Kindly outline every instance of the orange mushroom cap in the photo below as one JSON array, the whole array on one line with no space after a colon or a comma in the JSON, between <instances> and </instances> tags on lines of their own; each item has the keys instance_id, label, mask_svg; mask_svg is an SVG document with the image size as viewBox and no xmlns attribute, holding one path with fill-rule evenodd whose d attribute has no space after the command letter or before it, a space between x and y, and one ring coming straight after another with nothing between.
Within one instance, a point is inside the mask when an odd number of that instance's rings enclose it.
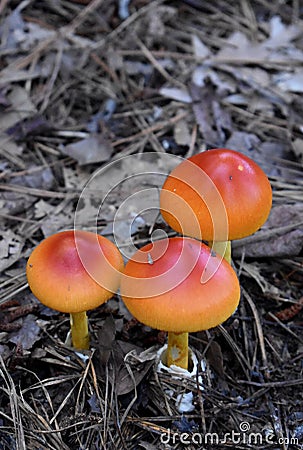
<instances>
[{"instance_id":1,"label":"orange mushroom cap","mask_svg":"<svg viewBox=\"0 0 303 450\"><path fill-rule=\"evenodd\" d=\"M191 238L176 237L157 241L138 250L126 264L121 280L120 290L123 301L133 316L143 323L154 328L171 332L193 332L210 328L216 326L224 321L235 311L240 299L240 287L236 274L229 264L211 252L209 248L201 242ZM200 282L204 272L209 271L209 279L205 282Z\"/></svg>"},{"instance_id":2,"label":"orange mushroom cap","mask_svg":"<svg viewBox=\"0 0 303 450\"><path fill-rule=\"evenodd\" d=\"M162 188L160 195L160 207L163 218L173 229L186 235L210 241L215 240L230 240L239 239L252 234L260 228L267 219L272 205L272 192L270 183L265 173L254 161L239 152L227 149L212 149L193 156L181 162L168 176ZM226 210L227 222L226 231L223 226L225 218L221 209L219 213L219 217L214 220L216 214L222 206L222 201ZM183 205L185 201L192 210L192 218L187 212ZM193 216L200 225L197 230ZM201 176L201 182L197 179ZM217 229L221 227L223 232Z\"/></svg>"},{"instance_id":3,"label":"orange mushroom cap","mask_svg":"<svg viewBox=\"0 0 303 450\"><path fill-rule=\"evenodd\" d=\"M94 233L85 231L71 230L57 233L43 240L32 252L27 262L26 273L29 285L33 293L44 305L61 312L74 313L86 311L97 307L112 297L119 287L121 272L123 268L123 260L119 251L113 243L107 239Z\"/></svg>"}]
</instances>

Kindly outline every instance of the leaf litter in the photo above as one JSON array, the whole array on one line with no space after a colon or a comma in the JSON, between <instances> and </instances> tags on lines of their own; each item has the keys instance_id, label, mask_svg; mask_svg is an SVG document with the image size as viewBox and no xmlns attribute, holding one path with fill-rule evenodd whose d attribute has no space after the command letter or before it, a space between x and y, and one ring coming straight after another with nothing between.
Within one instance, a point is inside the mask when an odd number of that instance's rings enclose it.
<instances>
[{"instance_id":1,"label":"leaf litter","mask_svg":"<svg viewBox=\"0 0 303 450\"><path fill-rule=\"evenodd\" d=\"M302 97L303 26L300 2L280 2L279 7L264 1L232 3L221 0L216 3L185 0L180 2L148 1L60 1L54 2L1 2L0 50L2 59L0 78L0 221L0 315L3 319L0 331L0 449L30 448L151 449L182 449L181 433L238 432L240 423L248 423L251 431L272 437L276 448L302 448L302 325L302 203L303 106ZM145 327L131 317L117 296L101 307L89 313L93 349L80 358L65 342L69 326L67 316L40 306L28 289L24 271L27 258L35 245L48 235L74 226L76 204L80 226L88 230L96 226L99 232L112 239L114 217L120 212L117 231L127 259L133 251L129 236L137 247L150 241L152 232L157 226L170 232L154 210L146 215L139 214L147 206L156 206L163 175L150 177L147 184L137 173L166 172L172 167L159 165L163 155L185 157L214 146L230 147L243 152L257 161L270 177L274 196L273 208L268 222L253 236L233 243L233 262L242 286L242 303L231 319L216 329L192 334L190 344L206 363L203 392L195 380L173 379L166 373L156 373L151 349L160 347L166 341L165 333ZM181 415L176 406L178 395L192 391L193 411ZM123 156L121 164L95 177L86 196L79 200L83 188L99 170ZM96 209L107 190L126 177L131 180L111 192L96 220ZM121 203L143 187L147 192L119 211ZM225 449L235 444L221 441L212 445L213 449ZM278 442L281 437L295 438L290 444ZM136 168L127 158L128 154L136 156ZM175 440L160 441L175 432ZM191 441L190 449L203 447ZM239 448L248 448L243 441Z\"/></svg>"}]
</instances>

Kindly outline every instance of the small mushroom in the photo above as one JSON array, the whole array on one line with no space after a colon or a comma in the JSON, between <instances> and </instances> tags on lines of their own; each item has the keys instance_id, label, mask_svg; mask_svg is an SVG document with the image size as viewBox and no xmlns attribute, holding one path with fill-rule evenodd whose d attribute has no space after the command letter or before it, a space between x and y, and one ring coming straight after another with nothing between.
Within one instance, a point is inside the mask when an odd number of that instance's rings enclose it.
<instances>
[{"instance_id":1,"label":"small mushroom","mask_svg":"<svg viewBox=\"0 0 303 450\"><path fill-rule=\"evenodd\" d=\"M71 323L71 334L73 346L77 349L89 349L89 335L86 311L97 307L112 297L119 287L121 272L123 268L123 260L119 251L111 241L101 236L91 232L76 230L69 230L54 234L41 242L32 252L27 262L26 273L30 289L40 302L50 308L65 313L70 313Z\"/></svg>"},{"instance_id":2,"label":"small mushroom","mask_svg":"<svg viewBox=\"0 0 303 450\"><path fill-rule=\"evenodd\" d=\"M143 323L151 327L168 332L167 366L174 365L187 369L188 365L188 333L208 329L216 326L226 320L236 310L240 297L240 289L237 277L231 266L223 259L211 254L210 248L196 239L178 237L159 240L145 246L136 252L126 264L121 280L120 292L126 306L134 317ZM149 263L151 257L153 264Z\"/></svg>"},{"instance_id":3,"label":"small mushroom","mask_svg":"<svg viewBox=\"0 0 303 450\"><path fill-rule=\"evenodd\" d=\"M272 205L272 192L270 183L266 175L260 167L251 159L239 152L227 149L213 149L195 155L188 159L181 162L168 176L162 188L160 195L160 207L163 218L173 229L185 235L212 242L212 249L223 254L230 263L230 241L251 235L261 227L267 219ZM190 208L195 221L187 213ZM188 208L183 208L185 202ZM199 226L194 226L197 221Z\"/></svg>"}]
</instances>

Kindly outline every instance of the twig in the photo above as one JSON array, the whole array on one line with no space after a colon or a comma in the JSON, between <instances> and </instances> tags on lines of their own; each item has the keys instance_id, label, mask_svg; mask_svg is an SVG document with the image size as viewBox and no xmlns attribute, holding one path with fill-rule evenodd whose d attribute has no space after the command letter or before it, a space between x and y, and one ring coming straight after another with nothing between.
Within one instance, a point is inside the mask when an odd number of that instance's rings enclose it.
<instances>
[{"instance_id":1,"label":"twig","mask_svg":"<svg viewBox=\"0 0 303 450\"><path fill-rule=\"evenodd\" d=\"M262 327L258 312L256 307L251 297L248 293L243 287L242 290L243 294L249 305L253 313L253 314L255 321L259 342L261 352L262 362L262 369L264 370L266 378L270 377L269 376L267 357L264 341L264 336Z\"/></svg>"},{"instance_id":2,"label":"twig","mask_svg":"<svg viewBox=\"0 0 303 450\"><path fill-rule=\"evenodd\" d=\"M286 331L291 335L297 340L301 343L303 344L303 339L295 333L286 325L278 319L278 317L272 313L270 312L268 312L268 316L271 318L276 322Z\"/></svg>"},{"instance_id":3,"label":"twig","mask_svg":"<svg viewBox=\"0 0 303 450\"><path fill-rule=\"evenodd\" d=\"M150 62L166 80L170 83L179 87L180 88L184 89L185 85L170 75L159 63L150 51L138 37L137 36L136 41L142 52Z\"/></svg>"},{"instance_id":4,"label":"twig","mask_svg":"<svg viewBox=\"0 0 303 450\"><path fill-rule=\"evenodd\" d=\"M0 376L2 377L9 400L15 432L16 443L18 450L26 450L25 436L20 408L19 407L18 396L16 391L15 384L12 378L8 372L0 354Z\"/></svg>"},{"instance_id":5,"label":"twig","mask_svg":"<svg viewBox=\"0 0 303 450\"><path fill-rule=\"evenodd\" d=\"M104 1L105 0L92 0L85 8L80 11L80 12L73 21L62 29L64 35L73 34L78 27L83 23L87 16L95 11Z\"/></svg>"},{"instance_id":6,"label":"twig","mask_svg":"<svg viewBox=\"0 0 303 450\"><path fill-rule=\"evenodd\" d=\"M73 192L67 192L65 193L40 189L17 185L11 184L6 184L0 183L0 190L5 191L15 192L23 194L26 194L39 197L54 198L65 199L69 198L70 199L79 197L80 193Z\"/></svg>"},{"instance_id":7,"label":"twig","mask_svg":"<svg viewBox=\"0 0 303 450\"><path fill-rule=\"evenodd\" d=\"M185 117L186 117L187 113L188 112L182 112L176 116L166 121L164 121L158 124L158 123L147 128L131 136L119 139L111 144L115 147L125 143L128 142L132 141L142 136L144 136L155 131L161 130L161 129L174 124Z\"/></svg>"},{"instance_id":8,"label":"twig","mask_svg":"<svg viewBox=\"0 0 303 450\"><path fill-rule=\"evenodd\" d=\"M104 38L97 42L92 45L91 48L92 50L96 50L105 45L108 41L112 40L117 37L126 29L136 21L140 17L148 12L153 9L155 9L166 0L153 0L155 1L148 2L146 6L144 6L130 16L125 20L116 28Z\"/></svg>"}]
</instances>

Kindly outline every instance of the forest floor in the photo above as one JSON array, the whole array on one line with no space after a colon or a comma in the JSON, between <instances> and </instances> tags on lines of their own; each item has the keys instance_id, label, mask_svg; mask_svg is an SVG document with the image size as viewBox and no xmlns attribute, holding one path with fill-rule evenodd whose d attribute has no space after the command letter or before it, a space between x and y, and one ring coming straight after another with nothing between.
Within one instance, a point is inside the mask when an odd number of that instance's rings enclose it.
<instances>
[{"instance_id":1,"label":"forest floor","mask_svg":"<svg viewBox=\"0 0 303 450\"><path fill-rule=\"evenodd\" d=\"M79 0L33 1L1 0L0 158L0 450L183 449L303 449L303 265L303 181L302 174L303 150L303 7L299 0L272 2L266 0L218 1ZM118 294L102 306L88 313L91 336L91 351L75 352L66 342L69 326L68 316L42 306L27 287L25 264L33 248L49 235L73 227L96 231L118 243L127 259L137 247L164 233L175 235L158 215L158 193L168 171L183 158L216 146L235 149L253 158L268 175L273 189L273 207L267 223L251 237L233 242L233 263L241 284L241 303L234 315L217 329L190 334L190 346L203 363L196 378L156 371L155 354L166 341L166 334L140 324L129 315Z\"/></svg>"}]
</instances>

